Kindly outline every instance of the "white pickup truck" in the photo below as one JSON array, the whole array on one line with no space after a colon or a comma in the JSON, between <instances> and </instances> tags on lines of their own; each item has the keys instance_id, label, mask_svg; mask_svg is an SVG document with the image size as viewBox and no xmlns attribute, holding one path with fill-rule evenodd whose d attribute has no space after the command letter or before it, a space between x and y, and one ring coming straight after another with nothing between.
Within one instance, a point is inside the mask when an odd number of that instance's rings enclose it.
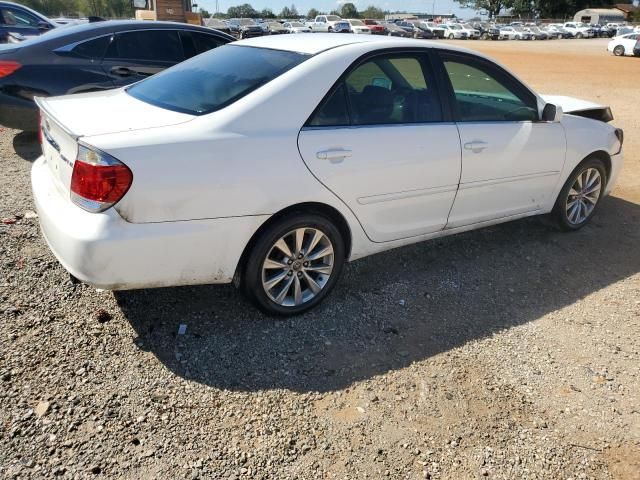
<instances>
[{"instance_id":1,"label":"white pickup truck","mask_svg":"<svg viewBox=\"0 0 640 480\"><path fill-rule=\"evenodd\" d=\"M310 27L313 32L329 32L333 31L333 26L338 22L342 20L340 16L334 15L320 15L315 17L315 21L307 22L306 25Z\"/></svg>"},{"instance_id":2,"label":"white pickup truck","mask_svg":"<svg viewBox=\"0 0 640 480\"><path fill-rule=\"evenodd\" d=\"M568 22L563 25L563 27L572 34L573 34L574 38L590 38L594 36L594 32L592 28L586 24L574 22Z\"/></svg>"}]
</instances>

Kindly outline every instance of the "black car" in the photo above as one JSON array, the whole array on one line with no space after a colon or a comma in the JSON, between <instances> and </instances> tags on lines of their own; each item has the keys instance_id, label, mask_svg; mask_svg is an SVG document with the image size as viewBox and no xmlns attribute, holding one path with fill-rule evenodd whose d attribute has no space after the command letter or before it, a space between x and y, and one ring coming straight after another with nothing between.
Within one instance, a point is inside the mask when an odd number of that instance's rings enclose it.
<instances>
[{"instance_id":1,"label":"black car","mask_svg":"<svg viewBox=\"0 0 640 480\"><path fill-rule=\"evenodd\" d=\"M33 101L33 96L51 96L110 89L134 83L193 56L234 40L231 36L208 28L179 23L142 21L108 21L97 23L58 28L45 35L17 44L0 45L0 124L10 128L33 131L37 130L38 111Z\"/></svg>"},{"instance_id":2,"label":"black car","mask_svg":"<svg viewBox=\"0 0 640 480\"><path fill-rule=\"evenodd\" d=\"M413 36L413 32L403 28L394 23L390 22L383 24L387 30L387 35L390 36L409 38Z\"/></svg>"},{"instance_id":3,"label":"black car","mask_svg":"<svg viewBox=\"0 0 640 480\"><path fill-rule=\"evenodd\" d=\"M41 35L57 26L54 22L35 11L22 5L10 2L0 2L0 43L4 43L8 42L10 36L23 39Z\"/></svg>"},{"instance_id":4,"label":"black car","mask_svg":"<svg viewBox=\"0 0 640 480\"><path fill-rule=\"evenodd\" d=\"M480 32L480 40L500 40L502 37L499 28L496 27L488 23L482 23L478 22L471 25Z\"/></svg>"},{"instance_id":5,"label":"black car","mask_svg":"<svg viewBox=\"0 0 640 480\"><path fill-rule=\"evenodd\" d=\"M228 24L230 28L232 35L240 39L256 37L260 36L265 35L266 32L252 19L246 18L231 18Z\"/></svg>"},{"instance_id":6,"label":"black car","mask_svg":"<svg viewBox=\"0 0 640 480\"><path fill-rule=\"evenodd\" d=\"M427 39L434 39L435 37L434 33L429 28L418 23L409 22L405 21L399 21L395 24L406 30L412 34L413 38L420 39L418 38Z\"/></svg>"}]
</instances>

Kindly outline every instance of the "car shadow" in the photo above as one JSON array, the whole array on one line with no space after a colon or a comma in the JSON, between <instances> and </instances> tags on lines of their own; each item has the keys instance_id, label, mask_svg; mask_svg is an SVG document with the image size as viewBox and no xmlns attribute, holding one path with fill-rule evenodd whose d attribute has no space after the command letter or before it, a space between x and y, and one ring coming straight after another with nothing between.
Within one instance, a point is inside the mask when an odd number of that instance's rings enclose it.
<instances>
[{"instance_id":1,"label":"car shadow","mask_svg":"<svg viewBox=\"0 0 640 480\"><path fill-rule=\"evenodd\" d=\"M14 150L19 157L30 162L35 161L42 153L41 147L38 141L38 136L36 132L28 132L24 131L15 135L13 139L13 146Z\"/></svg>"},{"instance_id":2,"label":"car shadow","mask_svg":"<svg viewBox=\"0 0 640 480\"><path fill-rule=\"evenodd\" d=\"M588 228L569 234L556 231L541 219L533 218L405 247L356 261L346 267L343 277L330 297L315 310L294 319L276 319L261 314L231 286L202 286L115 292L116 300L138 336L137 345L153 353L169 370L182 377L214 387L246 391L281 388L300 392L341 390L352 383L401 368L497 332L536 320L640 271L639 229L640 205L609 196ZM188 326L184 335L176 335L180 324Z\"/></svg>"}]
</instances>

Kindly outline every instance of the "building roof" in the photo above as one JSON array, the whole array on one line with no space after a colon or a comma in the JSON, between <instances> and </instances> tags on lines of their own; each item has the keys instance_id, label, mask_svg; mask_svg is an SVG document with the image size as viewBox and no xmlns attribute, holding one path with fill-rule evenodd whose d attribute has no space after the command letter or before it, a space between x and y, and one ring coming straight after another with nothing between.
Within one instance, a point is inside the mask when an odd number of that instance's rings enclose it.
<instances>
[{"instance_id":1,"label":"building roof","mask_svg":"<svg viewBox=\"0 0 640 480\"><path fill-rule=\"evenodd\" d=\"M589 9L580 10L580 11L576 13L576 15L581 14L588 14L609 15L623 15L623 12L615 8L608 9L596 8L587 8Z\"/></svg>"}]
</instances>

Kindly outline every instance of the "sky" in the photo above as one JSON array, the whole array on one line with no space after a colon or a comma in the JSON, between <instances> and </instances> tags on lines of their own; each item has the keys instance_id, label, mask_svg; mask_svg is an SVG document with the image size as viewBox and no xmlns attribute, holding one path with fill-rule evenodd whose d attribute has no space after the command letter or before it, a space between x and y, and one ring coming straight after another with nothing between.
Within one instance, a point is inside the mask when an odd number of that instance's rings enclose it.
<instances>
[{"instance_id":1,"label":"sky","mask_svg":"<svg viewBox=\"0 0 640 480\"><path fill-rule=\"evenodd\" d=\"M461 9L458 3L453 0L357 0L351 0L359 10L364 10L371 4L384 10L431 13L433 9L438 13L454 13L463 18L470 18L476 15L472 9ZM335 9L339 10L342 3L350 0L218 0L219 9L222 13L229 7L245 3L249 3L258 11L268 7L277 14L285 6L290 6L292 2L300 13L306 13L311 7L328 12ZM216 6L216 0L193 0L199 7L204 8L210 12L215 12Z\"/></svg>"}]
</instances>

